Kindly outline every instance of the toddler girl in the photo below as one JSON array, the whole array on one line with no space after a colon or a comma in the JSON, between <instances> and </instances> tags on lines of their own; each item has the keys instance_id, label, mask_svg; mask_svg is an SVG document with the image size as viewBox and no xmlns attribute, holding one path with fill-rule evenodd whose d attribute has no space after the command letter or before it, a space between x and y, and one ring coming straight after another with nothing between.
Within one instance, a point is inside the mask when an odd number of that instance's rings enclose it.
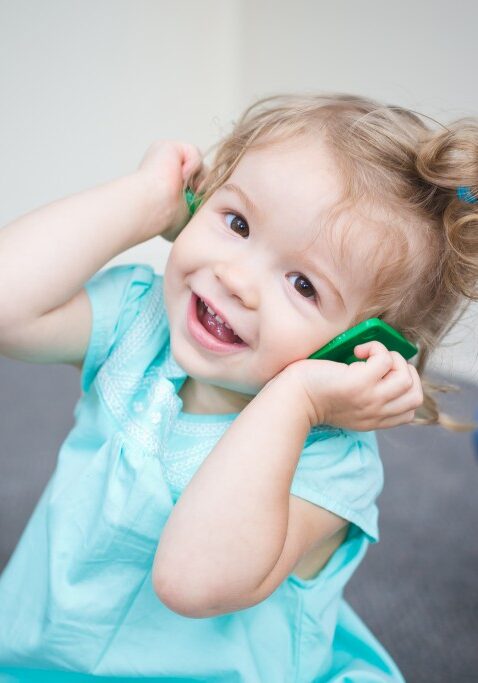
<instances>
[{"instance_id":1,"label":"toddler girl","mask_svg":"<svg viewBox=\"0 0 478 683\"><path fill-rule=\"evenodd\" d=\"M373 430L414 422L450 424L439 412L427 384L423 398L420 380L428 355L476 289L478 125L466 120L434 133L413 113L348 95L290 96L265 99L251 106L219 146L211 169L204 167L197 147L175 142L153 143L136 172L27 214L0 231L0 353L31 362L67 363L80 367L82 395L75 408L75 424L60 449L57 465L0 580L0 681L196 681L230 683L279 683L404 681L394 662L341 596L345 585L378 533L376 500L382 487L382 469ZM378 315L420 346L417 368L376 341L355 347L358 362L347 365L308 357L344 329ZM173 242L163 277L142 263L99 269L119 253L157 235ZM202 193L202 203L190 220L182 190L188 185Z\"/></svg>"}]
</instances>

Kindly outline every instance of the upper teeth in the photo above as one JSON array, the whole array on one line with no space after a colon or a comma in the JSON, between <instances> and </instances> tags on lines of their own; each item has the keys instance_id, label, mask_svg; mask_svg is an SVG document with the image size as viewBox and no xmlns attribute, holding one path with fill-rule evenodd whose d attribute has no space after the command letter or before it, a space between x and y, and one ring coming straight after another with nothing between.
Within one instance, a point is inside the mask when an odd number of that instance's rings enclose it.
<instances>
[{"instance_id":1,"label":"upper teeth","mask_svg":"<svg viewBox=\"0 0 478 683\"><path fill-rule=\"evenodd\" d=\"M216 314L214 310L209 306L205 304L207 309L207 310L210 314L215 316L219 323L223 323L224 324L226 328L231 329L233 328L225 322L220 316Z\"/></svg>"}]
</instances>

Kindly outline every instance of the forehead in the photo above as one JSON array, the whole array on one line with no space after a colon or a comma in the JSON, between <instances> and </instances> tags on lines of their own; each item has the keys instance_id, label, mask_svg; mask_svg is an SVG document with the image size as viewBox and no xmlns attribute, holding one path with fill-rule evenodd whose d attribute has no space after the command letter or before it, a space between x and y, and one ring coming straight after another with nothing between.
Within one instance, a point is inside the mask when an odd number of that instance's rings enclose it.
<instances>
[{"instance_id":1,"label":"forehead","mask_svg":"<svg viewBox=\"0 0 478 683\"><path fill-rule=\"evenodd\" d=\"M258 208L271 213L281 214L285 218L299 220L303 226L316 225L321 213L338 201L341 190L340 177L335 163L323 140L317 136L315 139L302 137L271 143L266 146L248 151L241 159L230 177L231 182L236 182L249 196L256 195Z\"/></svg>"}]
</instances>

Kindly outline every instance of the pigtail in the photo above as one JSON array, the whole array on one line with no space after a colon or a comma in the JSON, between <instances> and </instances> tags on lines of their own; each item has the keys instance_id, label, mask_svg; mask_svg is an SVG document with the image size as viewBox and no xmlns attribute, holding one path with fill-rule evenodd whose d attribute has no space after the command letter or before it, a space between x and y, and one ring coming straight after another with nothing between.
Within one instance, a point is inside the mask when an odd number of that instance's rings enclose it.
<instances>
[{"instance_id":1,"label":"pigtail","mask_svg":"<svg viewBox=\"0 0 478 683\"><path fill-rule=\"evenodd\" d=\"M422 424L439 424L448 429L462 431L475 428L476 424L456 422L452 417L441 412L433 395L439 392L457 391L457 387L437 385L422 377L429 354L463 315L471 302L478 300L478 121L471 119L462 119L451 124L442 131L428 134L417 151L416 169L420 179L425 182L432 191L428 194L427 211L434 216L435 228L443 245L433 307L427 327L423 332L417 364L417 370L421 376L424 393L424 401L415 421ZM466 200L458 188L467 188Z\"/></svg>"},{"instance_id":2,"label":"pigtail","mask_svg":"<svg viewBox=\"0 0 478 683\"><path fill-rule=\"evenodd\" d=\"M450 125L446 130L431 136L424 143L419 151L416 163L418 172L424 179L438 188L442 200L436 204L443 205L442 224L448 248L447 258L444 269L446 284L452 292L471 300L478 300L478 121L469 119L463 119ZM459 188L467 188L470 197L468 201L462 198Z\"/></svg>"}]
</instances>

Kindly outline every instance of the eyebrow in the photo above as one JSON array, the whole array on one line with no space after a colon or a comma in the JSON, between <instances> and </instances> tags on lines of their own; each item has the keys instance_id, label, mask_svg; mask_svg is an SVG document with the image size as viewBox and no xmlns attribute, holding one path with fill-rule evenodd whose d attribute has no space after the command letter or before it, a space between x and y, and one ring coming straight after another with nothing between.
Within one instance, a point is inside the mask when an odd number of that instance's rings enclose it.
<instances>
[{"instance_id":1,"label":"eyebrow","mask_svg":"<svg viewBox=\"0 0 478 683\"><path fill-rule=\"evenodd\" d=\"M232 183L228 183L221 187L224 190L231 191L237 194L243 202L249 212L256 216L259 212L256 206L243 190L238 186Z\"/></svg>"},{"instance_id":2,"label":"eyebrow","mask_svg":"<svg viewBox=\"0 0 478 683\"><path fill-rule=\"evenodd\" d=\"M327 285L346 312L347 311L344 300L340 291L334 284L331 279L326 276L323 272L318 270L314 262L307 258L306 257L305 262L307 267L314 271L317 276L325 281ZM238 186L232 183L224 184L221 189L232 192L238 195L250 213L256 216L260 213L259 212L256 206L243 190Z\"/></svg>"}]
</instances>

